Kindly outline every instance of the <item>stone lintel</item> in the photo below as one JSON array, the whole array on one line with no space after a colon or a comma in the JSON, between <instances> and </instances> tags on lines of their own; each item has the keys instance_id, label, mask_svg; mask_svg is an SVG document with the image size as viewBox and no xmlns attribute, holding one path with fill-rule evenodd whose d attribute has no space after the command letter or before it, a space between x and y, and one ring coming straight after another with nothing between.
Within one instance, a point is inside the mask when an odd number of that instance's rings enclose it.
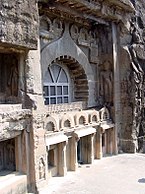
<instances>
[{"instance_id":1,"label":"stone lintel","mask_svg":"<svg viewBox=\"0 0 145 194\"><path fill-rule=\"evenodd\" d=\"M67 142L68 141L68 137L67 136L62 133L64 132L56 132L58 133L54 133L48 134L50 133L47 134L46 132L45 137L46 147L47 145L49 150L49 146L52 145L57 144L63 142Z\"/></svg>"},{"instance_id":2,"label":"stone lintel","mask_svg":"<svg viewBox=\"0 0 145 194\"><path fill-rule=\"evenodd\" d=\"M76 129L74 133L75 137L76 135L77 137L78 138L89 135L96 133L96 129L92 127L84 127L80 129Z\"/></svg>"}]
</instances>

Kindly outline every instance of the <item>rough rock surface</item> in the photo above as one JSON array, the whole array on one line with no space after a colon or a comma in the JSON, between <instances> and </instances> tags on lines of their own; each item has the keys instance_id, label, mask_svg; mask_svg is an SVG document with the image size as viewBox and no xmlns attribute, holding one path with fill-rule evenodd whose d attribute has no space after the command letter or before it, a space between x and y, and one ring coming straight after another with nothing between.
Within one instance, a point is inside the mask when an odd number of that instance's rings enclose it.
<instances>
[{"instance_id":1,"label":"rough rock surface","mask_svg":"<svg viewBox=\"0 0 145 194\"><path fill-rule=\"evenodd\" d=\"M19 0L15 1L11 0L0 0L0 42L3 43L8 43L17 46L19 46L34 49L36 49L37 41L37 34L38 20L37 9L36 5L35 0L29 1L31 0Z\"/></svg>"},{"instance_id":2,"label":"rough rock surface","mask_svg":"<svg viewBox=\"0 0 145 194\"><path fill-rule=\"evenodd\" d=\"M123 111L122 117L122 121L121 142L121 146L124 151L130 152L141 151L143 146L143 137L145 133L144 128L144 94L145 72L145 65L144 67L145 61L145 4L143 0L133 1L130 2L134 5L135 12L127 18L125 25L123 25L127 28L123 30L124 32L122 37L120 38L121 42L121 47L123 48L121 52L121 58L124 57L121 61L122 65L121 70L121 93L122 113Z\"/></svg>"}]
</instances>

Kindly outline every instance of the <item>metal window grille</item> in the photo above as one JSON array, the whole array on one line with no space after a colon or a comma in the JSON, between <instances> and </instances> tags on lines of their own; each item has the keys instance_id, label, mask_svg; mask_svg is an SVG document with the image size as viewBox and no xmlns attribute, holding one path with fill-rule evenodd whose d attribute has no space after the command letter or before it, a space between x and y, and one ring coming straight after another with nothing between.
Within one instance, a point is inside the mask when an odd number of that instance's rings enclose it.
<instances>
[{"instance_id":1,"label":"metal window grille","mask_svg":"<svg viewBox=\"0 0 145 194\"><path fill-rule=\"evenodd\" d=\"M45 99L45 104L53 104L68 103L69 101L69 86L68 77L66 73L62 67L56 64L53 65L49 67L48 66L48 70L45 75L45 80L43 86L44 95Z\"/></svg>"}]
</instances>

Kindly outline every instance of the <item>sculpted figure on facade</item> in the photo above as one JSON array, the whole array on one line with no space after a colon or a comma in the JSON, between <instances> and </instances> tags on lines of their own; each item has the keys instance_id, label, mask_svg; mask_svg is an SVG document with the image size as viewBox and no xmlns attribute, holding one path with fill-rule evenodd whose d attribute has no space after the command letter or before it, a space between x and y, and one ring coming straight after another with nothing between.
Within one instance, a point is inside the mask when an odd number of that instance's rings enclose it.
<instances>
[{"instance_id":1,"label":"sculpted figure on facade","mask_svg":"<svg viewBox=\"0 0 145 194\"><path fill-rule=\"evenodd\" d=\"M90 44L89 40L90 42L89 37L89 35L87 29L83 28L82 28L81 27L79 35L78 40L79 45L86 46L88 47Z\"/></svg>"},{"instance_id":2,"label":"sculpted figure on facade","mask_svg":"<svg viewBox=\"0 0 145 194\"><path fill-rule=\"evenodd\" d=\"M99 60L98 59L99 52L98 43L98 41L99 43L98 38L95 32L89 31L90 46L90 62L94 63L98 63Z\"/></svg>"},{"instance_id":3,"label":"sculpted figure on facade","mask_svg":"<svg viewBox=\"0 0 145 194\"><path fill-rule=\"evenodd\" d=\"M100 73L100 96L102 96L104 100L104 103L107 105L112 105L113 101L113 74L111 69L111 65L109 61L105 61L103 65L103 68Z\"/></svg>"},{"instance_id":4,"label":"sculpted figure on facade","mask_svg":"<svg viewBox=\"0 0 145 194\"><path fill-rule=\"evenodd\" d=\"M10 96L16 97L18 96L18 92L19 76L17 62L17 60L15 59L13 59L12 64L10 68L10 72L7 79L8 79L7 84L7 95Z\"/></svg>"},{"instance_id":5,"label":"sculpted figure on facade","mask_svg":"<svg viewBox=\"0 0 145 194\"><path fill-rule=\"evenodd\" d=\"M43 46L48 44L57 39L61 37L63 32L63 22L61 21L57 18L53 19L50 19L46 16L44 15L40 17L40 35L41 45L43 49Z\"/></svg>"},{"instance_id":6,"label":"sculpted figure on facade","mask_svg":"<svg viewBox=\"0 0 145 194\"><path fill-rule=\"evenodd\" d=\"M53 20L53 24L52 29L54 33L54 38L57 39L55 38L60 38L62 34L63 30L63 25L62 21L57 18Z\"/></svg>"},{"instance_id":7,"label":"sculpted figure on facade","mask_svg":"<svg viewBox=\"0 0 145 194\"><path fill-rule=\"evenodd\" d=\"M43 157L41 157L39 161L39 179L44 179L45 177L45 165Z\"/></svg>"},{"instance_id":8,"label":"sculpted figure on facade","mask_svg":"<svg viewBox=\"0 0 145 194\"><path fill-rule=\"evenodd\" d=\"M8 78L8 86L10 91L10 95L13 96L17 96L18 94L18 82L19 78L17 64L16 66L15 59L12 63L11 69L10 70L10 74Z\"/></svg>"},{"instance_id":9,"label":"sculpted figure on facade","mask_svg":"<svg viewBox=\"0 0 145 194\"><path fill-rule=\"evenodd\" d=\"M70 34L75 43L77 43L79 34L79 30L77 25L73 24L70 29Z\"/></svg>"}]
</instances>

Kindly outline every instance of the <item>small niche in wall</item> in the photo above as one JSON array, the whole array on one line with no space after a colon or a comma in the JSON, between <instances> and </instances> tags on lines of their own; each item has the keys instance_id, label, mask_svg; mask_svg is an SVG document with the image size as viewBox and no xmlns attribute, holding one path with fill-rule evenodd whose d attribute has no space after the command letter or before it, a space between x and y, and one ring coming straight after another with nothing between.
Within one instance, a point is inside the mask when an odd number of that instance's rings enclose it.
<instances>
[{"instance_id":1,"label":"small niche in wall","mask_svg":"<svg viewBox=\"0 0 145 194\"><path fill-rule=\"evenodd\" d=\"M84 125L86 122L84 116L81 116L79 119L79 125Z\"/></svg>"},{"instance_id":2,"label":"small niche in wall","mask_svg":"<svg viewBox=\"0 0 145 194\"><path fill-rule=\"evenodd\" d=\"M97 116L95 115L93 115L92 120L92 122L97 122Z\"/></svg>"},{"instance_id":3,"label":"small niche in wall","mask_svg":"<svg viewBox=\"0 0 145 194\"><path fill-rule=\"evenodd\" d=\"M64 127L67 127L65 128L71 127L71 122L67 119L64 123Z\"/></svg>"},{"instance_id":4,"label":"small niche in wall","mask_svg":"<svg viewBox=\"0 0 145 194\"><path fill-rule=\"evenodd\" d=\"M0 171L15 171L16 169L15 154L15 139L13 139L15 138L11 139L0 142Z\"/></svg>"}]
</instances>

